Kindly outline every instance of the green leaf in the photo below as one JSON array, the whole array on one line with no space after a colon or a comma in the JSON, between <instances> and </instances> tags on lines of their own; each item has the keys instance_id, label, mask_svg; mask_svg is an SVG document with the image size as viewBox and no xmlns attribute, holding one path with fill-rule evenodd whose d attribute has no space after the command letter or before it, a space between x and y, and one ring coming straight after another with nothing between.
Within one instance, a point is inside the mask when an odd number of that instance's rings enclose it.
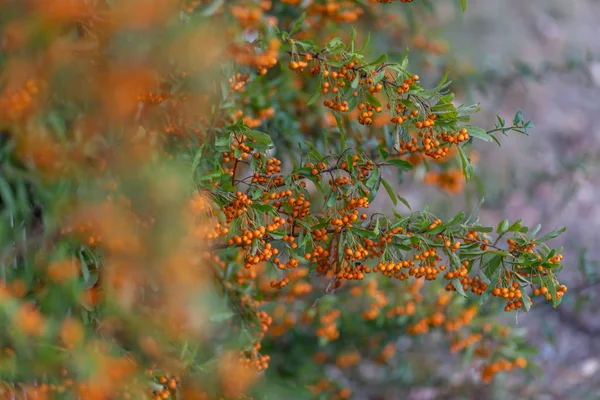
<instances>
[{"instance_id":1,"label":"green leaf","mask_svg":"<svg viewBox=\"0 0 600 400\"><path fill-rule=\"evenodd\" d=\"M325 204L325 207L328 208L332 207L336 202L337 200L337 192L336 194L335 192L330 195Z\"/></svg>"},{"instance_id":2,"label":"green leaf","mask_svg":"<svg viewBox=\"0 0 600 400\"><path fill-rule=\"evenodd\" d=\"M253 139L255 139L257 142L269 145L273 142L271 138L268 134L255 130L250 130L246 132L246 135Z\"/></svg>"},{"instance_id":3,"label":"green leaf","mask_svg":"<svg viewBox=\"0 0 600 400\"><path fill-rule=\"evenodd\" d=\"M356 76L353 80L351 84L351 88L354 89L356 89L358 87L360 78L360 74L356 74Z\"/></svg>"},{"instance_id":4,"label":"green leaf","mask_svg":"<svg viewBox=\"0 0 600 400\"><path fill-rule=\"evenodd\" d=\"M361 53L363 52L365 48L369 45L371 36L369 31L368 33L367 31L367 36L363 45L359 51Z\"/></svg>"},{"instance_id":5,"label":"green leaf","mask_svg":"<svg viewBox=\"0 0 600 400\"><path fill-rule=\"evenodd\" d=\"M202 158L202 154L203 146L205 145L201 145L196 151L192 164L192 173L196 171L199 165Z\"/></svg>"},{"instance_id":6,"label":"green leaf","mask_svg":"<svg viewBox=\"0 0 600 400\"><path fill-rule=\"evenodd\" d=\"M566 227L563 228L554 230L551 232L543 236L536 240L537 242L542 243L557 237L558 236L566 231Z\"/></svg>"},{"instance_id":7,"label":"green leaf","mask_svg":"<svg viewBox=\"0 0 600 400\"><path fill-rule=\"evenodd\" d=\"M292 35L298 31L302 26L306 17L306 12L303 12L300 17L296 20L290 32L290 35Z\"/></svg>"},{"instance_id":8,"label":"green leaf","mask_svg":"<svg viewBox=\"0 0 600 400\"><path fill-rule=\"evenodd\" d=\"M387 54L383 53L385 54L380 55L376 60L366 65L366 66L370 66L380 64L386 61L388 57Z\"/></svg>"},{"instance_id":9,"label":"green leaf","mask_svg":"<svg viewBox=\"0 0 600 400\"><path fill-rule=\"evenodd\" d=\"M487 233L493 232L494 229L493 228L489 226L479 225L473 225L468 228L474 230L472 231Z\"/></svg>"},{"instance_id":10,"label":"green leaf","mask_svg":"<svg viewBox=\"0 0 600 400\"><path fill-rule=\"evenodd\" d=\"M349 173L352 174L352 173L354 169L353 164L352 155L348 153L347 155L346 153L346 160L347 168Z\"/></svg>"},{"instance_id":11,"label":"green leaf","mask_svg":"<svg viewBox=\"0 0 600 400\"><path fill-rule=\"evenodd\" d=\"M320 98L321 94L322 94L320 89L318 87L317 89L313 94L307 101L306 105L312 105L316 100Z\"/></svg>"},{"instance_id":12,"label":"green leaf","mask_svg":"<svg viewBox=\"0 0 600 400\"><path fill-rule=\"evenodd\" d=\"M344 131L344 127L343 127L341 119L339 115L335 110L333 113L333 114L336 120L337 126L341 134L342 133L343 135ZM344 148L342 148L342 151L346 149Z\"/></svg>"},{"instance_id":13,"label":"green leaf","mask_svg":"<svg viewBox=\"0 0 600 400\"><path fill-rule=\"evenodd\" d=\"M323 161L324 159L322 155L315 146L314 144L308 141L304 141L305 145L309 147L311 150L308 154L315 158L316 158L320 161Z\"/></svg>"},{"instance_id":14,"label":"green leaf","mask_svg":"<svg viewBox=\"0 0 600 400\"><path fill-rule=\"evenodd\" d=\"M275 207L271 205L267 204L263 204L253 203L249 206L252 208L258 211L267 213L268 212L275 212Z\"/></svg>"},{"instance_id":15,"label":"green leaf","mask_svg":"<svg viewBox=\"0 0 600 400\"><path fill-rule=\"evenodd\" d=\"M465 152L462 146L457 146L458 148L462 164L462 167L465 178L467 182L471 179L473 172L473 168L471 164L470 159L466 153Z\"/></svg>"},{"instance_id":16,"label":"green leaf","mask_svg":"<svg viewBox=\"0 0 600 400\"><path fill-rule=\"evenodd\" d=\"M350 231L355 234L362 237L373 240L376 240L379 236L374 232L373 231L361 228L354 227L350 227Z\"/></svg>"},{"instance_id":17,"label":"green leaf","mask_svg":"<svg viewBox=\"0 0 600 400\"><path fill-rule=\"evenodd\" d=\"M530 239L534 238L537 233L538 233L541 228L541 224L537 224L531 231L529 234Z\"/></svg>"},{"instance_id":18,"label":"green leaf","mask_svg":"<svg viewBox=\"0 0 600 400\"><path fill-rule=\"evenodd\" d=\"M369 103L375 107L380 107L381 105L380 101L370 93L368 91L366 94L366 97Z\"/></svg>"},{"instance_id":19,"label":"green leaf","mask_svg":"<svg viewBox=\"0 0 600 400\"><path fill-rule=\"evenodd\" d=\"M507 230L509 232L517 232L521 228L522 220L523 219L519 219L510 226Z\"/></svg>"},{"instance_id":20,"label":"green leaf","mask_svg":"<svg viewBox=\"0 0 600 400\"><path fill-rule=\"evenodd\" d=\"M386 160L385 163L390 164L402 170L411 170L415 167L409 162L404 160L396 159L392 159L390 160Z\"/></svg>"},{"instance_id":21,"label":"green leaf","mask_svg":"<svg viewBox=\"0 0 600 400\"><path fill-rule=\"evenodd\" d=\"M487 142L491 142L494 141L494 138L488 134L485 130L479 127L475 126L466 126L464 127L467 131L467 132L471 137L479 139Z\"/></svg>"},{"instance_id":22,"label":"green leaf","mask_svg":"<svg viewBox=\"0 0 600 400\"><path fill-rule=\"evenodd\" d=\"M452 280L452 284L453 286L459 294L465 297L467 297L467 296L463 288L463 286L461 282L460 282L458 278L453 278Z\"/></svg>"},{"instance_id":23,"label":"green leaf","mask_svg":"<svg viewBox=\"0 0 600 400\"><path fill-rule=\"evenodd\" d=\"M222 136L217 138L215 142L215 146L218 147L228 147L230 142L230 136L228 135L226 136Z\"/></svg>"},{"instance_id":24,"label":"green leaf","mask_svg":"<svg viewBox=\"0 0 600 400\"><path fill-rule=\"evenodd\" d=\"M509 221L506 219L505 219L498 223L498 225L496 231L496 233L500 235L504 234L508 230L509 226Z\"/></svg>"},{"instance_id":25,"label":"green leaf","mask_svg":"<svg viewBox=\"0 0 600 400\"><path fill-rule=\"evenodd\" d=\"M484 202L484 198L482 197L478 203L473 209L465 222L466 225L472 221L477 219L477 214Z\"/></svg>"},{"instance_id":26,"label":"green leaf","mask_svg":"<svg viewBox=\"0 0 600 400\"><path fill-rule=\"evenodd\" d=\"M389 183L384 179L386 178L382 178L381 180L384 187L388 194L394 205L395 207L397 204L397 199L393 189Z\"/></svg>"},{"instance_id":27,"label":"green leaf","mask_svg":"<svg viewBox=\"0 0 600 400\"><path fill-rule=\"evenodd\" d=\"M530 298L526 290L525 290L523 291L522 292L522 301L523 307L527 313L529 311L531 306L530 302Z\"/></svg>"},{"instance_id":28,"label":"green leaf","mask_svg":"<svg viewBox=\"0 0 600 400\"><path fill-rule=\"evenodd\" d=\"M467 0L460 0L463 13L464 12L466 12L467 8Z\"/></svg>"},{"instance_id":29,"label":"green leaf","mask_svg":"<svg viewBox=\"0 0 600 400\"><path fill-rule=\"evenodd\" d=\"M13 194L10 186L8 182L4 177L0 175L0 197L3 201L7 210L11 213L14 212L16 206Z\"/></svg>"},{"instance_id":30,"label":"green leaf","mask_svg":"<svg viewBox=\"0 0 600 400\"><path fill-rule=\"evenodd\" d=\"M451 227L460 222L465 217L464 212L461 211L451 220L444 224L443 225L447 227Z\"/></svg>"},{"instance_id":31,"label":"green leaf","mask_svg":"<svg viewBox=\"0 0 600 400\"><path fill-rule=\"evenodd\" d=\"M403 197L399 195L397 195L398 198L408 209L412 211L412 209L410 205L407 200Z\"/></svg>"}]
</instances>

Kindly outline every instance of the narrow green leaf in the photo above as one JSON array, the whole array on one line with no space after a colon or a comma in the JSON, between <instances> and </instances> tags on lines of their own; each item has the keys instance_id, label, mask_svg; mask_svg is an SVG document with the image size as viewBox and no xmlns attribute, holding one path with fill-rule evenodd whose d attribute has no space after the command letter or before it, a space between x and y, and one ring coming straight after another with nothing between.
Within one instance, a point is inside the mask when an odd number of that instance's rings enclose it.
<instances>
[{"instance_id":1,"label":"narrow green leaf","mask_svg":"<svg viewBox=\"0 0 600 400\"><path fill-rule=\"evenodd\" d=\"M271 205L267 204L252 203L250 206L252 208L258 211L267 213L268 212L275 212L275 207Z\"/></svg>"},{"instance_id":2,"label":"narrow green leaf","mask_svg":"<svg viewBox=\"0 0 600 400\"><path fill-rule=\"evenodd\" d=\"M538 242L542 243L557 237L558 236L566 231L566 226L565 228L557 229L543 236L536 240Z\"/></svg>"},{"instance_id":3,"label":"narrow green leaf","mask_svg":"<svg viewBox=\"0 0 600 400\"><path fill-rule=\"evenodd\" d=\"M399 200L410 210L412 211L412 209L410 205L407 200L403 197L399 195L397 195L398 199Z\"/></svg>"},{"instance_id":4,"label":"narrow green leaf","mask_svg":"<svg viewBox=\"0 0 600 400\"><path fill-rule=\"evenodd\" d=\"M397 204L397 199L393 189L387 180L384 178L381 179L383 185L387 192L395 207Z\"/></svg>"},{"instance_id":5,"label":"narrow green leaf","mask_svg":"<svg viewBox=\"0 0 600 400\"><path fill-rule=\"evenodd\" d=\"M379 236L374 232L370 230L364 229L362 228L352 227L351 226L350 231L359 236L373 240L376 240Z\"/></svg>"},{"instance_id":6,"label":"narrow green leaf","mask_svg":"<svg viewBox=\"0 0 600 400\"><path fill-rule=\"evenodd\" d=\"M318 87L317 89L311 96L308 100L307 99L306 105L312 105L316 100L320 98L321 94L322 94L320 89Z\"/></svg>"},{"instance_id":7,"label":"narrow green leaf","mask_svg":"<svg viewBox=\"0 0 600 400\"><path fill-rule=\"evenodd\" d=\"M303 12L300 17L296 20L290 32L290 35L292 35L298 31L302 26L306 17L306 12Z\"/></svg>"},{"instance_id":8,"label":"narrow green leaf","mask_svg":"<svg viewBox=\"0 0 600 400\"><path fill-rule=\"evenodd\" d=\"M467 297L462 284L457 277L452 279L452 284L453 286L459 294L465 297Z\"/></svg>"},{"instance_id":9,"label":"narrow green leaf","mask_svg":"<svg viewBox=\"0 0 600 400\"><path fill-rule=\"evenodd\" d=\"M391 164L396 167L403 170L411 170L415 167L411 163L405 160L395 159L389 159L391 160L386 160L385 163L390 164Z\"/></svg>"},{"instance_id":10,"label":"narrow green leaf","mask_svg":"<svg viewBox=\"0 0 600 400\"><path fill-rule=\"evenodd\" d=\"M255 130L250 130L246 132L246 135L253 139L254 139L258 142L268 145L272 143L272 139L271 138L268 134Z\"/></svg>"},{"instance_id":11,"label":"narrow green leaf","mask_svg":"<svg viewBox=\"0 0 600 400\"><path fill-rule=\"evenodd\" d=\"M470 159L466 153L465 152L462 146L457 146L458 148L462 164L462 167L465 178L467 182L471 179L473 171L473 168L471 164Z\"/></svg>"}]
</instances>

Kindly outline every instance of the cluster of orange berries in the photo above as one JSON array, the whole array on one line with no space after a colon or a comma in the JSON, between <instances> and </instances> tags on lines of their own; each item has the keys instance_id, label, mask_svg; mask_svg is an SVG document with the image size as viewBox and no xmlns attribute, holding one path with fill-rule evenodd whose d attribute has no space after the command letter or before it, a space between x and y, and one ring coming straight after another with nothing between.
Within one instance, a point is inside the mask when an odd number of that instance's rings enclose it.
<instances>
[{"instance_id":1,"label":"cluster of orange berries","mask_svg":"<svg viewBox=\"0 0 600 400\"><path fill-rule=\"evenodd\" d=\"M412 38L412 42L415 48L420 49L432 54L437 55L442 55L447 53L448 49L447 44L442 41L438 40L427 40L422 32Z\"/></svg>"},{"instance_id":2,"label":"cluster of orange berries","mask_svg":"<svg viewBox=\"0 0 600 400\"><path fill-rule=\"evenodd\" d=\"M414 315L416 311L416 307L414 302L410 301L403 305L397 306L388 310L387 315L390 318L401 315L405 315L409 316Z\"/></svg>"},{"instance_id":3,"label":"cluster of orange berries","mask_svg":"<svg viewBox=\"0 0 600 400\"><path fill-rule=\"evenodd\" d=\"M248 269L258 264L262 261L266 261L270 259L273 255L277 255L279 252L277 248L273 248L271 243L266 243L262 249L257 250L256 254L253 255L249 253L245 255L244 260L244 267ZM292 264L290 259L290 268ZM274 259L274 263L278 261ZM259 236L260 238L264 233Z\"/></svg>"},{"instance_id":4,"label":"cluster of orange berries","mask_svg":"<svg viewBox=\"0 0 600 400\"><path fill-rule=\"evenodd\" d=\"M457 279L465 292L470 289L474 294L480 295L484 293L488 286L485 282L484 282L478 277L470 278L467 267L469 265L469 261L465 260L459 268L455 270L448 272L444 277L449 280ZM456 289L451 281L445 287L447 291L456 291Z\"/></svg>"},{"instance_id":5,"label":"cluster of orange berries","mask_svg":"<svg viewBox=\"0 0 600 400\"><path fill-rule=\"evenodd\" d=\"M332 382L324 378L315 384L307 386L307 388L310 392L316 396L324 395L333 400L344 400L350 398L352 393L351 389L347 388L343 388L338 390L333 386Z\"/></svg>"},{"instance_id":6,"label":"cluster of orange berries","mask_svg":"<svg viewBox=\"0 0 600 400\"><path fill-rule=\"evenodd\" d=\"M285 277L280 280L281 281L271 281L270 286L275 289L283 289L290 281L291 280L287 277Z\"/></svg>"},{"instance_id":7,"label":"cluster of orange berries","mask_svg":"<svg viewBox=\"0 0 600 400\"><path fill-rule=\"evenodd\" d=\"M165 92L157 93L149 92L151 93L141 94L136 96L137 100L146 104L151 105L156 105L160 104L170 97L169 93L163 93Z\"/></svg>"},{"instance_id":8,"label":"cluster of orange berries","mask_svg":"<svg viewBox=\"0 0 600 400\"><path fill-rule=\"evenodd\" d=\"M507 300L507 304L505 307L505 311L510 311L522 307L522 293L518 282L515 281L507 287L503 287L501 288L497 287L492 290L492 295Z\"/></svg>"},{"instance_id":9,"label":"cluster of orange berries","mask_svg":"<svg viewBox=\"0 0 600 400\"><path fill-rule=\"evenodd\" d=\"M293 71L299 72L303 72L305 68L309 67L309 61L313 60L313 56L310 54L306 53L300 58L296 58L296 60L292 59L288 65L288 68ZM313 72L311 68L311 73Z\"/></svg>"},{"instance_id":10,"label":"cluster of orange berries","mask_svg":"<svg viewBox=\"0 0 600 400\"><path fill-rule=\"evenodd\" d=\"M101 234L96 231L91 221L88 221L87 223L76 226L68 226L61 228L60 235L67 235L74 234L78 236L83 238L87 238L86 243L91 246L97 245L103 242L103 238Z\"/></svg>"},{"instance_id":11,"label":"cluster of orange berries","mask_svg":"<svg viewBox=\"0 0 600 400\"><path fill-rule=\"evenodd\" d=\"M231 200L228 204L223 207L222 210L226 217L227 224L230 224L232 220L242 215L248 211L248 207L252 204L252 200L244 193L237 191L235 197L235 199Z\"/></svg>"},{"instance_id":12,"label":"cluster of orange berries","mask_svg":"<svg viewBox=\"0 0 600 400\"><path fill-rule=\"evenodd\" d=\"M464 237L465 243L479 243L480 245L480 249L485 251L490 247L486 245L490 244L489 243L488 239L482 238L481 239L479 233L473 230L469 230L465 236Z\"/></svg>"},{"instance_id":13,"label":"cluster of orange berries","mask_svg":"<svg viewBox=\"0 0 600 400\"><path fill-rule=\"evenodd\" d=\"M459 351L464 349L469 346L482 340L482 335L479 333L474 333L461 340L454 341L451 345L450 347L450 351L451 353L455 353Z\"/></svg>"},{"instance_id":14,"label":"cluster of orange berries","mask_svg":"<svg viewBox=\"0 0 600 400\"><path fill-rule=\"evenodd\" d=\"M392 261L379 261L373 269L374 273L380 272L384 276L389 278L393 277L397 279L402 280L408 279L409 276L408 273L400 272L400 268L409 268L414 266L414 261L410 260L404 260L396 263Z\"/></svg>"},{"instance_id":15,"label":"cluster of orange berries","mask_svg":"<svg viewBox=\"0 0 600 400\"><path fill-rule=\"evenodd\" d=\"M270 355L262 355L259 353L261 346L261 342L273 322L272 317L264 311L261 310L256 312L256 317L258 320L258 335L251 349L247 351L242 350L239 354L239 360L244 367L254 369L257 371L262 371L268 368L270 359ZM256 327L255 321L248 324L252 328Z\"/></svg>"},{"instance_id":16,"label":"cluster of orange berries","mask_svg":"<svg viewBox=\"0 0 600 400\"><path fill-rule=\"evenodd\" d=\"M391 359L396 353L397 349L396 345L393 343L389 343L385 345L380 353L374 360L375 361L379 363L384 363Z\"/></svg>"},{"instance_id":17,"label":"cluster of orange berries","mask_svg":"<svg viewBox=\"0 0 600 400\"><path fill-rule=\"evenodd\" d=\"M265 120L273 118L275 114L275 110L273 107L269 107L265 109L260 109L255 117L250 116L252 115L247 115L243 116L242 121L245 125L252 129L259 127Z\"/></svg>"},{"instance_id":18,"label":"cluster of orange berries","mask_svg":"<svg viewBox=\"0 0 600 400\"><path fill-rule=\"evenodd\" d=\"M510 371L516 368L524 368L527 366L527 362L525 358L520 357L511 362L505 359L499 360L488 364L483 367L481 374L482 380L486 383L491 382L495 375L500 372L505 371Z\"/></svg>"},{"instance_id":19,"label":"cluster of orange berries","mask_svg":"<svg viewBox=\"0 0 600 400\"><path fill-rule=\"evenodd\" d=\"M428 227L429 230L433 230L434 229L441 224L442 221L439 219L437 219L433 221Z\"/></svg>"},{"instance_id":20,"label":"cluster of orange berries","mask_svg":"<svg viewBox=\"0 0 600 400\"><path fill-rule=\"evenodd\" d=\"M358 118L358 122L363 125L371 125L373 122L373 111L379 113L383 110L381 106L376 107L367 102L368 103L359 103L357 107L360 112Z\"/></svg>"},{"instance_id":21,"label":"cluster of orange berries","mask_svg":"<svg viewBox=\"0 0 600 400\"><path fill-rule=\"evenodd\" d=\"M30 113L33 110L35 98L40 94L41 90L46 85L39 80L29 79L17 90L6 88L0 95L0 119L16 120L24 117Z\"/></svg>"},{"instance_id":22,"label":"cluster of orange berries","mask_svg":"<svg viewBox=\"0 0 600 400\"><path fill-rule=\"evenodd\" d=\"M507 242L509 246L509 247L508 251L512 253L517 252L525 253L529 253L533 254L534 252L534 248L536 247L536 243L532 242L523 245L519 245L516 241L510 238L507 238Z\"/></svg>"},{"instance_id":23,"label":"cluster of orange berries","mask_svg":"<svg viewBox=\"0 0 600 400\"><path fill-rule=\"evenodd\" d=\"M534 289L533 294L535 296L542 296L548 301L552 300L552 297L547 287L542 287ZM564 293L566 293L567 289L566 285L561 285L557 288L556 293L557 300L563 297Z\"/></svg>"},{"instance_id":24,"label":"cluster of orange berries","mask_svg":"<svg viewBox=\"0 0 600 400\"><path fill-rule=\"evenodd\" d=\"M355 351L344 353L343 353L338 356L336 360L336 365L341 368L347 368L358 365L360 363L361 357L359 353Z\"/></svg>"},{"instance_id":25,"label":"cluster of orange berries","mask_svg":"<svg viewBox=\"0 0 600 400\"><path fill-rule=\"evenodd\" d=\"M231 89L235 92L244 92L246 83L248 82L250 77L249 74L245 74L237 73L236 74L229 78L229 82Z\"/></svg>"},{"instance_id":26,"label":"cluster of orange berries","mask_svg":"<svg viewBox=\"0 0 600 400\"><path fill-rule=\"evenodd\" d=\"M399 94L403 94L408 92L413 84L417 82L420 78L418 75L414 75L404 80L398 87L396 91Z\"/></svg>"},{"instance_id":27,"label":"cluster of orange berries","mask_svg":"<svg viewBox=\"0 0 600 400\"><path fill-rule=\"evenodd\" d=\"M449 143L453 143L457 144L466 141L470 139L470 136L467 131L466 128L462 128L459 132L449 133L443 130L437 137L438 140L442 140Z\"/></svg>"},{"instance_id":28,"label":"cluster of orange berries","mask_svg":"<svg viewBox=\"0 0 600 400\"><path fill-rule=\"evenodd\" d=\"M320 162L316 164L311 162L304 164L304 168L310 169L311 171L311 175L314 176L318 176L322 170L326 169L327 165L323 162Z\"/></svg>"},{"instance_id":29,"label":"cluster of orange berries","mask_svg":"<svg viewBox=\"0 0 600 400\"><path fill-rule=\"evenodd\" d=\"M336 279L355 280L364 280L365 274L369 274L371 272L371 268L363 264L347 263L336 275ZM363 257L363 253L359 251L352 252L352 250L348 248L344 257L348 259L351 257ZM353 253L352 255L348 255L348 253Z\"/></svg>"},{"instance_id":30,"label":"cluster of orange berries","mask_svg":"<svg viewBox=\"0 0 600 400\"><path fill-rule=\"evenodd\" d=\"M253 8L236 4L230 7L230 11L232 15L243 29L255 29L260 27L263 15L263 11L261 8L253 7ZM270 3L269 6L266 10L270 9Z\"/></svg>"},{"instance_id":31,"label":"cluster of orange berries","mask_svg":"<svg viewBox=\"0 0 600 400\"><path fill-rule=\"evenodd\" d=\"M367 284L365 291L368 295L373 301L370 303L369 308L362 313L362 317L366 320L372 320L376 319L379 315L381 309L385 307L388 303L388 299L383 291L377 288L377 282L374 280L370 280Z\"/></svg>"},{"instance_id":32,"label":"cluster of orange berries","mask_svg":"<svg viewBox=\"0 0 600 400\"><path fill-rule=\"evenodd\" d=\"M460 316L454 319L448 320L444 323L444 328L446 332L455 332L461 329L462 327L470 324L477 313L477 306L472 306L468 308L461 311Z\"/></svg>"},{"instance_id":33,"label":"cluster of orange berries","mask_svg":"<svg viewBox=\"0 0 600 400\"><path fill-rule=\"evenodd\" d=\"M339 338L339 333L336 322L340 315L341 314L339 309L334 309L320 317L320 322L322 326L316 330L316 335L319 337L324 337L331 341L335 340Z\"/></svg>"},{"instance_id":34,"label":"cluster of orange berries","mask_svg":"<svg viewBox=\"0 0 600 400\"><path fill-rule=\"evenodd\" d=\"M317 16L321 18L321 20L331 20L338 23L346 22L352 22L357 21L359 17L364 13L363 9L355 4L353 1L328 0L324 5L318 2L312 2L307 8L306 12L309 17Z\"/></svg>"},{"instance_id":35,"label":"cluster of orange berries","mask_svg":"<svg viewBox=\"0 0 600 400\"><path fill-rule=\"evenodd\" d=\"M299 194L298 197L292 197L291 195L287 195L287 190L285 195L289 197L285 201L291 208L291 213L288 214L290 218L302 219L309 215L310 215L310 208L311 204L310 201L306 199L304 194ZM285 202L280 197L277 201L273 201L272 205L277 208L283 208L282 212L288 213L283 207ZM291 241L293 242L293 237L291 237Z\"/></svg>"},{"instance_id":36,"label":"cluster of orange berries","mask_svg":"<svg viewBox=\"0 0 600 400\"><path fill-rule=\"evenodd\" d=\"M413 109L407 116L407 106L399 102L394 106L394 112L396 115L391 116L390 122L396 124L402 124L409 119L414 119L418 116L419 112L417 109ZM388 103L386 106L388 110L392 109L390 104Z\"/></svg>"},{"instance_id":37,"label":"cluster of orange berries","mask_svg":"<svg viewBox=\"0 0 600 400\"><path fill-rule=\"evenodd\" d=\"M263 166L263 162L259 162L257 166L259 168L264 168L265 172L264 174L258 173L260 172L255 172L252 177L252 183L257 183L263 185L265 185L269 188L280 187L285 184L283 176L277 173L281 172L281 161L277 159L273 158L266 159L266 166ZM260 158L259 153L254 153L256 159Z\"/></svg>"},{"instance_id":38,"label":"cluster of orange berries","mask_svg":"<svg viewBox=\"0 0 600 400\"><path fill-rule=\"evenodd\" d=\"M239 355L242 366L248 368L254 369L258 371L263 371L267 369L269 365L270 359L270 355L260 355L255 347L251 351L241 351ZM259 342L256 343L260 344Z\"/></svg>"},{"instance_id":39,"label":"cluster of orange berries","mask_svg":"<svg viewBox=\"0 0 600 400\"><path fill-rule=\"evenodd\" d=\"M151 395L151 400L164 400L174 398L176 398L178 389L180 385L180 378L177 376L171 377L163 376L159 376L157 380L159 384L163 386L161 389L152 390Z\"/></svg>"},{"instance_id":40,"label":"cluster of orange berries","mask_svg":"<svg viewBox=\"0 0 600 400\"><path fill-rule=\"evenodd\" d=\"M354 185L354 180L347 176L343 176L341 177L336 177L335 180L329 179L328 183L331 185L333 191L337 191L340 186Z\"/></svg>"},{"instance_id":41,"label":"cluster of orange berries","mask_svg":"<svg viewBox=\"0 0 600 400\"><path fill-rule=\"evenodd\" d=\"M234 138L233 142L229 145L231 152L225 152L222 154L224 163L228 163L236 158L234 154L235 149L238 148L241 150L241 157L239 158L244 158L248 156L252 151L250 147L245 144L248 139L246 135L239 135Z\"/></svg>"},{"instance_id":42,"label":"cluster of orange berries","mask_svg":"<svg viewBox=\"0 0 600 400\"><path fill-rule=\"evenodd\" d=\"M459 168L450 168L441 172L429 171L424 178L424 183L437 186L449 193L454 194L461 193L464 188L465 180L464 175Z\"/></svg>"}]
</instances>

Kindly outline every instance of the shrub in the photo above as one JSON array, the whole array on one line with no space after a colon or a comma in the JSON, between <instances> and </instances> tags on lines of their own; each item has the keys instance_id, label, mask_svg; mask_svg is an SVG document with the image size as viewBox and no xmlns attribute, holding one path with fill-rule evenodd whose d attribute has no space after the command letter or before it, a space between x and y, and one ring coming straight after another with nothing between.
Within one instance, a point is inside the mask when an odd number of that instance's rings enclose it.
<instances>
[{"instance_id":1,"label":"shrub","mask_svg":"<svg viewBox=\"0 0 600 400\"><path fill-rule=\"evenodd\" d=\"M470 122L479 105L457 105L445 75L434 85L409 63L409 56L426 61L447 51L445 45L418 34L412 38L413 51L374 55L431 13L429 1L387 1L204 1L146 0L53 2L29 0L1 3L2 50L1 65L0 264L3 284L0 289L3 398L181 399L265 397L268 392L279 398L349 398L362 373L359 367L380 368L379 382L396 379L400 367L420 361L398 353L397 338L416 338L434 332L443 333L451 353L463 352L487 383L499 372L528 367L525 342L492 317L497 303L508 312L529 311L535 295L557 306L566 290L554 275L562 268L560 251L544 244L563 230L541 236L518 221L503 220L494 227L480 225L476 209L443 221L427 209L412 210L399 185L418 165L426 167L425 182L456 193L473 177L472 141L500 142L499 134L526 133L534 126L518 112L510 123L499 117L496 127L486 130Z\"/></svg>"}]
</instances>

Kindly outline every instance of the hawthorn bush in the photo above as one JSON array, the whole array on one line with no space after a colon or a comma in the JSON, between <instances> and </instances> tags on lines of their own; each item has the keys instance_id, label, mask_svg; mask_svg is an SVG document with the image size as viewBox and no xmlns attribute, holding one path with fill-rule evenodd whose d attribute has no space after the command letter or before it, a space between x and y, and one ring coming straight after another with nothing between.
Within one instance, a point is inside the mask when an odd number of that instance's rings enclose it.
<instances>
[{"instance_id":1,"label":"hawthorn bush","mask_svg":"<svg viewBox=\"0 0 600 400\"><path fill-rule=\"evenodd\" d=\"M500 372L528 368L526 343L494 318L497 304L507 312L529 311L536 296L557 306L566 290L555 275L561 268L561 250L546 246L562 229L542 235L518 221L502 220L495 227L480 225L476 209L443 221L426 209L413 211L403 196L402 179L417 179L457 194L474 174L472 141L497 142L511 132L526 134L533 125L518 111L510 123L498 116L497 126L483 129L470 122L479 105L457 105L446 77L437 66L448 47L425 34L435 10L429 1L255 0L90 0L50 1L46 0L0 1L1 54L0 148L0 320L2 398L50 399L363 398L354 391L366 367L376 370L379 382L397 379L398 366L408 363L396 345L400 338L419 344L419 338L435 331L444 335L451 353L462 353L487 384ZM464 12L466 0L455 3Z\"/></svg>"}]
</instances>

